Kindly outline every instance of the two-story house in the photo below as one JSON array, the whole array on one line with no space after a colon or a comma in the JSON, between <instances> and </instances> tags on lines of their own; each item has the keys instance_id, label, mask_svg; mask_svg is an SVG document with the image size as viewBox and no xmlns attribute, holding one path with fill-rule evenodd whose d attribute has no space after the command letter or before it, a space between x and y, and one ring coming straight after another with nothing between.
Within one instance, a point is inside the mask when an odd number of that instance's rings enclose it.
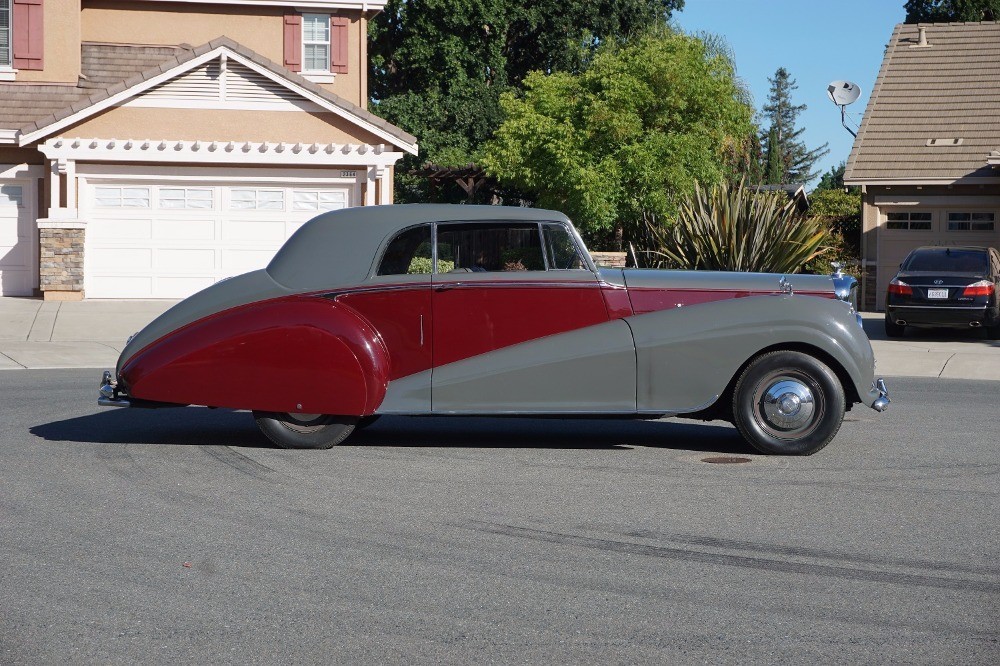
<instances>
[{"instance_id":1,"label":"two-story house","mask_svg":"<svg viewBox=\"0 0 1000 666\"><path fill-rule=\"evenodd\" d=\"M263 266L298 225L321 212L351 206L391 203L394 162L417 149L415 137L367 112L367 23L385 4L385 0L0 0L0 295L31 295L39 290L48 298L173 298L186 296L223 278Z\"/></svg>"}]
</instances>

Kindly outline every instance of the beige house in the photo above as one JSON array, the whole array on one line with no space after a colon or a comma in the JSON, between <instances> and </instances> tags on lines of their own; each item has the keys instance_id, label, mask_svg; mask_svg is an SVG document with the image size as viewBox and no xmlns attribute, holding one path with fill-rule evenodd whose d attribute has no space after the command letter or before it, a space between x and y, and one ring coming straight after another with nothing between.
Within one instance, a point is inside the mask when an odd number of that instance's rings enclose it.
<instances>
[{"instance_id":1,"label":"beige house","mask_svg":"<svg viewBox=\"0 0 1000 666\"><path fill-rule=\"evenodd\" d=\"M908 251L921 245L1000 245L1000 22L896 25L845 170L845 184L863 187L863 292L866 309L884 309L886 288Z\"/></svg>"},{"instance_id":2,"label":"beige house","mask_svg":"<svg viewBox=\"0 0 1000 666\"><path fill-rule=\"evenodd\" d=\"M296 228L319 212L351 206L385 204L392 202L394 164L406 153L416 154L416 138L366 111L367 22L385 6L385 0L207 0L0 0L0 295L32 295L40 291L48 298L174 298L186 296L223 278L260 267Z\"/></svg>"}]
</instances>

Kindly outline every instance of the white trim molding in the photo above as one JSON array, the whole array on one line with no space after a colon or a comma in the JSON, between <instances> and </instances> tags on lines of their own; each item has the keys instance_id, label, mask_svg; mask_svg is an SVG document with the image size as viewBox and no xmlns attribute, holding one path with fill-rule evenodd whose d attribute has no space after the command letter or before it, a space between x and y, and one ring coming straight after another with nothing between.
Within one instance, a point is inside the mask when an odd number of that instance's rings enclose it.
<instances>
[{"instance_id":1,"label":"white trim molding","mask_svg":"<svg viewBox=\"0 0 1000 666\"><path fill-rule=\"evenodd\" d=\"M4 164L0 164L0 178L4 179L25 178L40 178L44 176L45 170L45 166L41 165L17 164L18 165Z\"/></svg>"},{"instance_id":2,"label":"white trim molding","mask_svg":"<svg viewBox=\"0 0 1000 666\"><path fill-rule=\"evenodd\" d=\"M408 143L373 123L245 57L225 46L220 46L205 53L107 98L102 100L64 118L27 134L19 134L18 141L21 146L33 143L111 107L118 106L155 87L218 58L229 58L279 84L318 106L343 118L366 131L415 156L418 151L416 143Z\"/></svg>"},{"instance_id":3,"label":"white trim molding","mask_svg":"<svg viewBox=\"0 0 1000 666\"><path fill-rule=\"evenodd\" d=\"M224 5L263 6L271 7L276 6L293 7L308 11L325 10L353 10L365 12L382 12L388 0L211 0L211 4ZM198 4L205 4L206 0L144 0L148 2L164 2Z\"/></svg>"},{"instance_id":4,"label":"white trim molding","mask_svg":"<svg viewBox=\"0 0 1000 666\"><path fill-rule=\"evenodd\" d=\"M38 229L82 229L86 228L87 224L86 220L74 219L66 219L38 218L37 224Z\"/></svg>"},{"instance_id":5,"label":"white trim molding","mask_svg":"<svg viewBox=\"0 0 1000 666\"><path fill-rule=\"evenodd\" d=\"M404 156L402 152L387 150L385 145L316 143L272 143L217 141L175 141L171 140L74 138L55 137L40 145L37 149L55 164L66 161L99 161L152 162L193 164L286 165L313 166L348 166L367 165L382 168L393 165Z\"/></svg>"},{"instance_id":6,"label":"white trim molding","mask_svg":"<svg viewBox=\"0 0 1000 666\"><path fill-rule=\"evenodd\" d=\"M987 159L987 164L995 167L1000 166L1000 151L996 150L990 152L990 154Z\"/></svg>"},{"instance_id":7,"label":"white trim molding","mask_svg":"<svg viewBox=\"0 0 1000 666\"><path fill-rule=\"evenodd\" d=\"M0 129L0 144L12 144L17 145L18 141L18 130L14 129Z\"/></svg>"}]
</instances>

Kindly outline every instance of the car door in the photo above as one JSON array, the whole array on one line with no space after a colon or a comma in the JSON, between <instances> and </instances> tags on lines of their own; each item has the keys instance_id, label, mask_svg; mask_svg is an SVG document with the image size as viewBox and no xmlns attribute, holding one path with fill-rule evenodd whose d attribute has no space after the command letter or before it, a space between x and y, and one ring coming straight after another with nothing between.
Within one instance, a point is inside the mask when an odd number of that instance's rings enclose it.
<instances>
[{"instance_id":1,"label":"car door","mask_svg":"<svg viewBox=\"0 0 1000 666\"><path fill-rule=\"evenodd\" d=\"M569 228L560 223L501 222L443 223L436 225L436 271L432 279L432 344L433 348L432 407L436 413L560 413L627 412L635 411L635 354L630 330L623 320L610 321L599 282Z\"/></svg>"},{"instance_id":2,"label":"car door","mask_svg":"<svg viewBox=\"0 0 1000 666\"><path fill-rule=\"evenodd\" d=\"M377 410L378 414L399 413L428 413L431 407L431 368L432 364L431 317L432 224L422 224L401 231L386 242L372 277L358 289L338 296L336 301L354 309L370 322L381 336L390 355L390 379L383 402Z\"/></svg>"}]
</instances>

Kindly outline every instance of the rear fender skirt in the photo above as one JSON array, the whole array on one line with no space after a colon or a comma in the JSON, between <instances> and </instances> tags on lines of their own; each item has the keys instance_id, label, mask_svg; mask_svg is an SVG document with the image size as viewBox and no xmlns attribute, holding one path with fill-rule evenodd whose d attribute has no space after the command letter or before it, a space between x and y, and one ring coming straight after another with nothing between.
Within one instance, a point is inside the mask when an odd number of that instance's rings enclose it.
<instances>
[{"instance_id":1,"label":"rear fender skirt","mask_svg":"<svg viewBox=\"0 0 1000 666\"><path fill-rule=\"evenodd\" d=\"M797 344L819 349L839 364L849 377L857 395L869 396L874 373L874 357L869 340L848 307L842 301L795 295L751 297L721 301L634 316L627 319L635 338L637 361L637 407L640 412L658 410L677 414L701 410L722 396L735 374L747 361L764 349Z\"/></svg>"},{"instance_id":2,"label":"rear fender skirt","mask_svg":"<svg viewBox=\"0 0 1000 666\"><path fill-rule=\"evenodd\" d=\"M245 305L208 316L163 337L132 356L119 372L119 379L130 397L144 400L264 411L361 415L372 414L383 399L389 379L389 356L379 335L363 318L349 308L319 297L295 296Z\"/></svg>"}]
</instances>

